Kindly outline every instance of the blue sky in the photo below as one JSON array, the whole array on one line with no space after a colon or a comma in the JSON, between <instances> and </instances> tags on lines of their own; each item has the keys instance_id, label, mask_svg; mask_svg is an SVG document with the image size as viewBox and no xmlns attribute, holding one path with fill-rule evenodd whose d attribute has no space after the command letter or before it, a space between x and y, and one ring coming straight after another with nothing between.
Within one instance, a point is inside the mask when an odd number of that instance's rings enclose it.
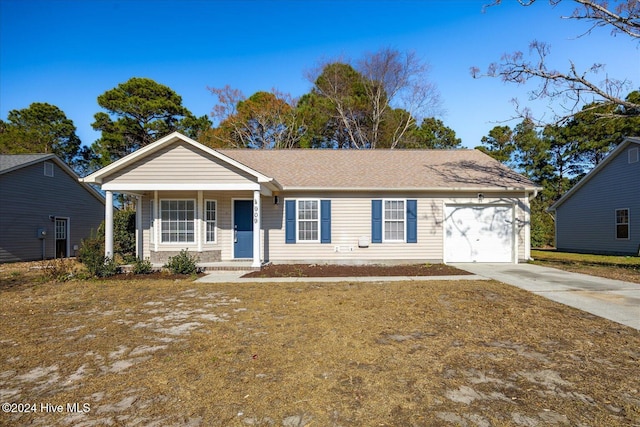
<instances>
[{"instance_id":1,"label":"blue sky","mask_svg":"<svg viewBox=\"0 0 640 427\"><path fill-rule=\"evenodd\" d=\"M89 145L100 136L90 128L94 114L102 110L97 103L98 96L133 77L146 77L170 87L182 97L184 106L197 116L209 114L216 100L206 88L229 85L249 96L257 91L276 89L298 97L309 91L311 86L304 74L323 60L334 58L358 59L365 53L387 47L414 52L431 66L430 79L440 91L445 112L439 118L461 138L465 147L476 147L491 128L499 124L517 125L517 121L502 123L514 115L513 98L532 108L537 115L550 114L547 102L528 102L528 93L533 87L519 87L490 78L472 79L468 69L475 65L484 70L489 63L499 60L502 54L519 50L526 51L530 41L539 40L551 43L553 65L563 72L572 59L580 69L597 62L606 64L608 76L631 79L636 90L640 85L640 51L637 43L624 36L613 37L606 28L585 37L577 37L588 29L587 24L560 18L573 10L573 2L565 1L555 8L543 0L526 9L513 0L505 0L503 5L482 10L489 0L447 1L410 0L237 1L171 0L0 0L0 118L5 119L9 110L27 108L32 102L45 102L58 106L73 121L84 144Z\"/></svg>"}]
</instances>

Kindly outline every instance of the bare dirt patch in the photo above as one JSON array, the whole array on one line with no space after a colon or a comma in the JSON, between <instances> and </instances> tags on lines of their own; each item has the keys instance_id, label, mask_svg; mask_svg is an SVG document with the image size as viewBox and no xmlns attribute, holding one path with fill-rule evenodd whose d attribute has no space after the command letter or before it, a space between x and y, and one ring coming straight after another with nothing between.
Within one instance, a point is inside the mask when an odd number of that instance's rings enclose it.
<instances>
[{"instance_id":1,"label":"bare dirt patch","mask_svg":"<svg viewBox=\"0 0 640 427\"><path fill-rule=\"evenodd\" d=\"M252 272L242 276L246 278L279 277L364 277L395 276L433 276L466 275L471 273L443 264L410 264L388 265L350 265L328 264L270 264L263 267L258 271Z\"/></svg>"},{"instance_id":2,"label":"bare dirt patch","mask_svg":"<svg viewBox=\"0 0 640 427\"><path fill-rule=\"evenodd\" d=\"M428 281L364 283L302 283L236 284L196 283L186 280L127 280L26 283L0 289L0 402L36 404L36 411L0 413L0 425L93 426L111 425L186 426L632 426L640 424L640 332L493 281ZM46 404L63 405L62 413L45 412Z\"/></svg>"}]
</instances>

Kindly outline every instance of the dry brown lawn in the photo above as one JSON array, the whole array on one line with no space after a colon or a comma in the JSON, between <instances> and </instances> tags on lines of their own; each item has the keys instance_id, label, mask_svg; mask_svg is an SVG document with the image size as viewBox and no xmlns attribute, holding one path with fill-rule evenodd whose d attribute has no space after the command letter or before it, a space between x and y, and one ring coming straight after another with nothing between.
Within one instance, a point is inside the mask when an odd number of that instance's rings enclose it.
<instances>
[{"instance_id":1,"label":"dry brown lawn","mask_svg":"<svg viewBox=\"0 0 640 427\"><path fill-rule=\"evenodd\" d=\"M378 426L640 426L640 332L493 281L436 281L361 283L329 283L209 284L182 280L152 279L52 282L16 266L0 268L0 402L15 403L16 412L0 413L0 425L93 426ZM62 405L62 413L51 413L55 405Z\"/></svg>"}]
</instances>

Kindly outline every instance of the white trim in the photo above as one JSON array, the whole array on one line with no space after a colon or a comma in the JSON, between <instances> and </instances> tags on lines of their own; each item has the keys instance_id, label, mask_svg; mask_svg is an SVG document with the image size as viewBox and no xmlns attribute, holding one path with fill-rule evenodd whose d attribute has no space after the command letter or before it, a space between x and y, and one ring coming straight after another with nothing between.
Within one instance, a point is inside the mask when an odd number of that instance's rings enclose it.
<instances>
[{"instance_id":1,"label":"white trim","mask_svg":"<svg viewBox=\"0 0 640 427\"><path fill-rule=\"evenodd\" d=\"M151 183L129 184L108 183L101 186L102 189L108 191L122 192L135 191L224 191L252 191L259 190L269 192L270 190L261 188L261 184L255 183L236 184L218 183Z\"/></svg>"},{"instance_id":2,"label":"white trim","mask_svg":"<svg viewBox=\"0 0 640 427\"><path fill-rule=\"evenodd\" d=\"M142 227L143 221L142 215L143 209L143 196L136 196L136 203L135 234L135 239L136 255L139 259L143 259L143 225Z\"/></svg>"},{"instance_id":3,"label":"white trim","mask_svg":"<svg viewBox=\"0 0 640 427\"><path fill-rule=\"evenodd\" d=\"M113 193L110 191L106 191L105 198L105 257L112 258L114 255L114 222Z\"/></svg>"},{"instance_id":4,"label":"white trim","mask_svg":"<svg viewBox=\"0 0 640 427\"><path fill-rule=\"evenodd\" d=\"M159 233L160 229L159 208L160 210L159 203L158 191L154 191L154 202L153 215L154 215L153 219L154 225L154 252L158 252L159 250L160 238Z\"/></svg>"},{"instance_id":5,"label":"white trim","mask_svg":"<svg viewBox=\"0 0 640 427\"><path fill-rule=\"evenodd\" d=\"M258 172L233 159L190 138L178 132L174 132L142 148L137 150L82 179L83 182L90 183L101 184L104 177L123 168L129 164L152 153L157 151L166 146L178 141L184 142L255 177L259 183L275 183L274 179Z\"/></svg>"},{"instance_id":6,"label":"white trim","mask_svg":"<svg viewBox=\"0 0 640 427\"><path fill-rule=\"evenodd\" d=\"M218 232L218 219L219 215L218 208L218 203L217 199L204 199L202 207L203 213L202 218L204 229L203 233L203 237L204 244L217 244L218 242L217 236ZM208 224L207 215L207 203L212 201L215 205L215 220L213 221L214 227L213 231L214 235L214 240L210 241L209 242L208 237L207 222Z\"/></svg>"},{"instance_id":7,"label":"white trim","mask_svg":"<svg viewBox=\"0 0 640 427\"><path fill-rule=\"evenodd\" d=\"M303 244L308 243L321 243L321 200L318 198L295 198L296 206L296 244L299 243ZM300 220L299 215L300 211L299 204L300 201L313 201L317 202L317 208L318 216L316 220L317 226L317 239L309 240L299 240L300 232L300 228L299 224ZM310 222L315 220L302 219L302 221Z\"/></svg>"},{"instance_id":8,"label":"white trim","mask_svg":"<svg viewBox=\"0 0 640 427\"><path fill-rule=\"evenodd\" d=\"M197 224L197 200L192 198L164 198L159 201L160 210L159 214L160 232L160 244L163 246L173 246L189 244L196 244L197 234L196 226ZM163 236L162 230L163 232L162 209L162 201L169 201L167 202L176 201L190 201L194 203L194 217L193 221L194 231L194 240L192 241L166 242L162 240Z\"/></svg>"},{"instance_id":9,"label":"white trim","mask_svg":"<svg viewBox=\"0 0 640 427\"><path fill-rule=\"evenodd\" d=\"M387 198L382 200L382 243L406 243L407 235L407 199L401 198ZM385 208L385 202L392 202L394 201L399 201L403 202L403 220L404 226L403 239L386 239L385 236L386 227ZM393 221L392 219L388 221Z\"/></svg>"},{"instance_id":10,"label":"white trim","mask_svg":"<svg viewBox=\"0 0 640 427\"><path fill-rule=\"evenodd\" d=\"M542 190L542 187L500 187L496 186L492 187L314 187L286 186L280 191L285 192L307 192L311 191L316 192L373 192L378 193L385 192L408 193L406 192L421 193L429 192L434 193L466 192L475 193L479 192L490 193L494 193L532 191Z\"/></svg>"},{"instance_id":11,"label":"white trim","mask_svg":"<svg viewBox=\"0 0 640 427\"><path fill-rule=\"evenodd\" d=\"M194 217L195 222L194 237L196 241L197 247L197 251L200 253L203 249L203 241L205 240L203 237L203 211L204 202L203 199L203 191L200 189L197 193L197 201L196 201Z\"/></svg>"},{"instance_id":12,"label":"white trim","mask_svg":"<svg viewBox=\"0 0 640 427\"><path fill-rule=\"evenodd\" d=\"M261 224L261 206L260 191L254 191L253 198L252 213L253 235L253 256L252 267L257 268L261 266L260 236Z\"/></svg>"}]
</instances>

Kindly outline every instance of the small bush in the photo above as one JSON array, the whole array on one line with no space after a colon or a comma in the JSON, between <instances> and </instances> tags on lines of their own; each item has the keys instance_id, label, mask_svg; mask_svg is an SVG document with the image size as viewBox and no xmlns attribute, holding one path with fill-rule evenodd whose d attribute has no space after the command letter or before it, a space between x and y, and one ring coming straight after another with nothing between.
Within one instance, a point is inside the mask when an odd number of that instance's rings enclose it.
<instances>
[{"instance_id":1,"label":"small bush","mask_svg":"<svg viewBox=\"0 0 640 427\"><path fill-rule=\"evenodd\" d=\"M91 237L91 238L83 240L79 251L79 259L81 263L85 265L90 275L94 277L105 277L112 276L118 273L120 269L114 258L106 257L104 255L104 248L102 239L98 237Z\"/></svg>"},{"instance_id":2,"label":"small bush","mask_svg":"<svg viewBox=\"0 0 640 427\"><path fill-rule=\"evenodd\" d=\"M46 280L52 280L60 282L63 282L71 279L74 275L75 264L73 260L66 258L61 258L57 259L54 259L44 262L43 267L43 273Z\"/></svg>"},{"instance_id":3,"label":"small bush","mask_svg":"<svg viewBox=\"0 0 640 427\"><path fill-rule=\"evenodd\" d=\"M97 276L100 277L107 277L112 276L120 272L120 268L118 264L114 258L104 257L102 266L98 269Z\"/></svg>"},{"instance_id":4,"label":"small bush","mask_svg":"<svg viewBox=\"0 0 640 427\"><path fill-rule=\"evenodd\" d=\"M103 240L99 237L91 237L82 241L78 254L80 262L85 265L91 276L100 276L100 272L105 262Z\"/></svg>"},{"instance_id":5,"label":"small bush","mask_svg":"<svg viewBox=\"0 0 640 427\"><path fill-rule=\"evenodd\" d=\"M200 260L197 256L192 256L188 253L188 249L182 249L178 255L169 258L167 262L163 267L169 269L171 273L176 274L196 274L198 271L196 263Z\"/></svg>"},{"instance_id":6,"label":"small bush","mask_svg":"<svg viewBox=\"0 0 640 427\"><path fill-rule=\"evenodd\" d=\"M153 271L152 265L149 259L141 260L143 259L137 258L136 258L133 264L133 267L132 272L135 274L149 274Z\"/></svg>"}]
</instances>

